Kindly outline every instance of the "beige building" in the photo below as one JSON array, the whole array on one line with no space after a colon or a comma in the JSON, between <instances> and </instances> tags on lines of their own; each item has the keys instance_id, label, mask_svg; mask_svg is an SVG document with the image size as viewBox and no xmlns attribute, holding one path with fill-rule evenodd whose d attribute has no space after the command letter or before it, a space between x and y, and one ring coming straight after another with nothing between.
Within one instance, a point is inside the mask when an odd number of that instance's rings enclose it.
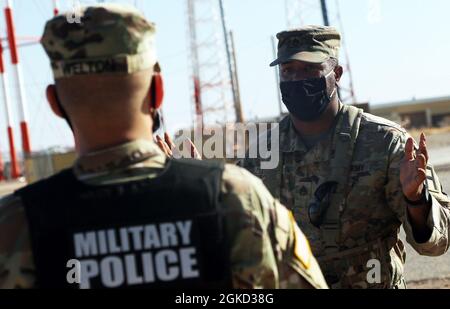
<instances>
[{"instance_id":1,"label":"beige building","mask_svg":"<svg viewBox=\"0 0 450 309\"><path fill-rule=\"evenodd\" d=\"M371 113L391 120L401 124L407 128L436 127L450 125L450 97L440 97L436 98L433 98L383 104L370 104L370 111Z\"/></svg>"}]
</instances>

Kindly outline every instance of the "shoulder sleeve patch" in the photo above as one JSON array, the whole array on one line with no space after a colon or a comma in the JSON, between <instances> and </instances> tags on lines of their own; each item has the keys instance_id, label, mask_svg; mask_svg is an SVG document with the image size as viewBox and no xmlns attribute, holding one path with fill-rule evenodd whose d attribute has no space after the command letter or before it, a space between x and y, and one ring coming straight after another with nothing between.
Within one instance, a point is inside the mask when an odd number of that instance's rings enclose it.
<instances>
[{"instance_id":1,"label":"shoulder sleeve patch","mask_svg":"<svg viewBox=\"0 0 450 309\"><path fill-rule=\"evenodd\" d=\"M295 241L294 250L294 254L299 260L307 270L311 267L312 253L309 242L305 236L296 223L295 219L292 213L290 211L290 218L294 231L294 243Z\"/></svg>"}]
</instances>

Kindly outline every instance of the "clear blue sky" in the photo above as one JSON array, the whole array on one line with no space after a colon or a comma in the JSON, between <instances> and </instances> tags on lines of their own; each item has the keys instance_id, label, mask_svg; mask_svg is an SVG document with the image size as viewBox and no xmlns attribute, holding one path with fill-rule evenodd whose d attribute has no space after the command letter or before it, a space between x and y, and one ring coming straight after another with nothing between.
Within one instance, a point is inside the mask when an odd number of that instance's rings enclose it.
<instances>
[{"instance_id":1,"label":"clear blue sky","mask_svg":"<svg viewBox=\"0 0 450 309\"><path fill-rule=\"evenodd\" d=\"M341 13L354 79L354 84L358 101L376 104L411 99L450 95L450 32L450 20L448 16L450 1L444 0L340 0ZM269 66L272 56L270 37L287 26L284 0L225 0L228 27L234 31L242 101L246 118L274 116L278 110L274 72ZM142 0L138 1L113 1L120 2L137 3L139 8L143 9L147 17L156 23L158 28L157 43L158 53L163 70L166 88L165 112L167 125L172 133L177 129L190 126L192 120L191 116L190 71L188 61L186 0ZM47 60L41 46L36 46L20 48L20 53L30 116L32 145L35 150L61 145L73 145L71 134L64 122L53 117L45 101L45 87L52 79ZM41 36L46 18L51 17L52 9L51 0L14 0L17 36ZM2 101L0 108L0 147L3 153L7 151L5 120ZM302 0L310 3L309 16L305 21L309 23L321 23L318 12L318 0ZM19 119L16 115L16 145L20 146ZM335 0L328 0L330 15L335 16ZM0 32L5 35L3 15L0 19ZM71 4L71 0L61 0L63 5ZM374 4L379 7L379 12L370 9ZM4 61L11 61L7 53ZM84 3L91 3L96 1L80 1ZM11 66L6 69L11 74ZM16 98L12 96L14 106ZM11 80L11 88L15 87Z\"/></svg>"}]
</instances>

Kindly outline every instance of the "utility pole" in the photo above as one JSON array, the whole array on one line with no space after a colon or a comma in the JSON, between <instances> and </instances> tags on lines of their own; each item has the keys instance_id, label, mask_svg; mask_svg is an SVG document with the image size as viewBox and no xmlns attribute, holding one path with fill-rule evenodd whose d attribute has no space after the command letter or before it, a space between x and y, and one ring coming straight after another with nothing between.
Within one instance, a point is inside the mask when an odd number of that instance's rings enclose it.
<instances>
[{"instance_id":1,"label":"utility pole","mask_svg":"<svg viewBox=\"0 0 450 309\"><path fill-rule=\"evenodd\" d=\"M245 121L243 114L241 102L240 91L238 75L237 67L236 52L233 33L234 32L230 31L229 36L231 44L231 48L233 64L233 79L232 77L233 86L235 97L235 106L236 118L236 122L241 123Z\"/></svg>"},{"instance_id":2,"label":"utility pole","mask_svg":"<svg viewBox=\"0 0 450 309\"><path fill-rule=\"evenodd\" d=\"M326 0L320 0L321 7L323 19L323 22L325 26L330 26L330 24L329 20L327 7Z\"/></svg>"},{"instance_id":3,"label":"utility pole","mask_svg":"<svg viewBox=\"0 0 450 309\"><path fill-rule=\"evenodd\" d=\"M283 112L282 109L282 101L281 94L279 88L280 81L279 74L279 66L275 66L274 68L276 83L276 89L278 101L279 109L279 116L281 116ZM277 57L277 48L276 37L272 35L271 39L273 55L273 59L276 59Z\"/></svg>"},{"instance_id":4,"label":"utility pole","mask_svg":"<svg viewBox=\"0 0 450 309\"><path fill-rule=\"evenodd\" d=\"M234 46L234 41L232 43L232 52L230 46L230 40L232 41L232 34L230 31L230 39L229 38L226 24L223 0L218 0L220 9L222 27L227 57L227 62L230 79L235 111L236 122L241 123L243 122L243 117L237 82L236 66ZM233 58L234 66L232 63L232 56Z\"/></svg>"}]
</instances>

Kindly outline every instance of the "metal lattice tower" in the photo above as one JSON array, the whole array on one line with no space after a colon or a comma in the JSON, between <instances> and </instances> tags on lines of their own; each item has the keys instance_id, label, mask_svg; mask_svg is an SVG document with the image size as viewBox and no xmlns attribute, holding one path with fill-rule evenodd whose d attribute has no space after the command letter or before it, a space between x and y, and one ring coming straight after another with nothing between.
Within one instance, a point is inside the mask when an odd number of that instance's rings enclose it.
<instances>
[{"instance_id":1,"label":"metal lattice tower","mask_svg":"<svg viewBox=\"0 0 450 309\"><path fill-rule=\"evenodd\" d=\"M342 102L353 104L357 102L355 94L349 56L346 45L343 25L340 13L339 0L337 0L333 3L329 3L325 0L285 0L287 24L288 28L293 28L311 24L325 24L328 19L329 24L338 28L342 35L342 45L339 62L344 69L344 73L343 77L339 83L340 87L339 92ZM327 4L333 4L333 6L327 8Z\"/></svg>"},{"instance_id":2,"label":"metal lattice tower","mask_svg":"<svg viewBox=\"0 0 450 309\"><path fill-rule=\"evenodd\" d=\"M323 22L322 17L320 4L320 0L285 0L285 10L287 26L289 29L298 27L309 24L320 24Z\"/></svg>"},{"instance_id":3,"label":"metal lattice tower","mask_svg":"<svg viewBox=\"0 0 450 309\"><path fill-rule=\"evenodd\" d=\"M216 0L187 0L187 6L189 47L190 51L189 59L191 66L192 77L191 88L193 107L193 114L195 115L196 125L205 125L222 124L236 121L235 112L233 106L233 101L232 84L227 65L227 44L224 38L223 31L223 26L220 13L220 1Z\"/></svg>"}]
</instances>

